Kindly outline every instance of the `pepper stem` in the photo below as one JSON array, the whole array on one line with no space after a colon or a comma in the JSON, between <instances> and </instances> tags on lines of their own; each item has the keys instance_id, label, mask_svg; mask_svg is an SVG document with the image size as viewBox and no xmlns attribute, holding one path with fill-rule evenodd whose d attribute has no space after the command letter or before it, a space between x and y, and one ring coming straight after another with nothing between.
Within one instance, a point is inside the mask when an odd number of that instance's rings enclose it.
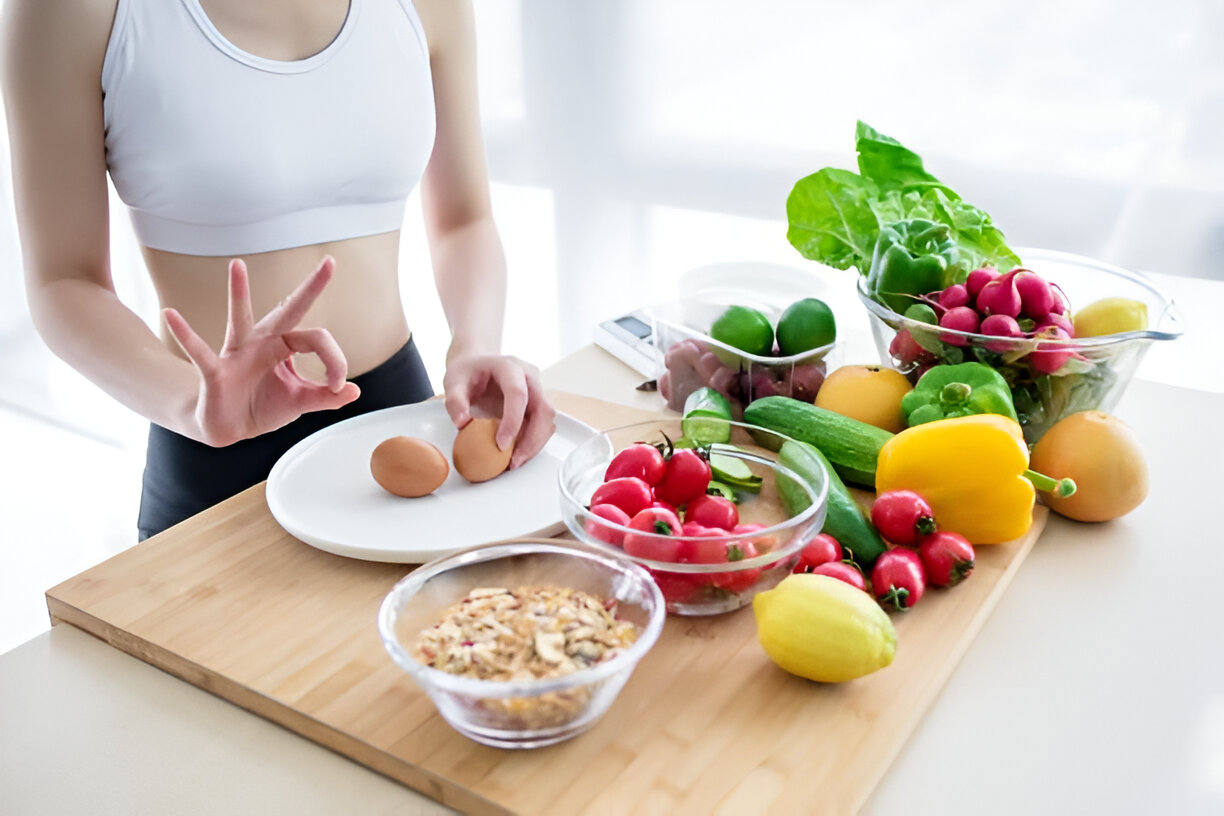
<instances>
[{"instance_id":1,"label":"pepper stem","mask_svg":"<svg viewBox=\"0 0 1224 816\"><path fill-rule=\"evenodd\" d=\"M1037 490L1053 493L1060 498L1066 498L1074 494L1077 488L1075 483L1070 477L1057 480L1029 469L1022 474L1026 478L1032 483Z\"/></svg>"},{"instance_id":2,"label":"pepper stem","mask_svg":"<svg viewBox=\"0 0 1224 816\"><path fill-rule=\"evenodd\" d=\"M972 392L972 388L969 384L961 382L952 382L945 385L941 391L940 396L940 400L943 405L947 407L956 407L966 402L969 398Z\"/></svg>"}]
</instances>

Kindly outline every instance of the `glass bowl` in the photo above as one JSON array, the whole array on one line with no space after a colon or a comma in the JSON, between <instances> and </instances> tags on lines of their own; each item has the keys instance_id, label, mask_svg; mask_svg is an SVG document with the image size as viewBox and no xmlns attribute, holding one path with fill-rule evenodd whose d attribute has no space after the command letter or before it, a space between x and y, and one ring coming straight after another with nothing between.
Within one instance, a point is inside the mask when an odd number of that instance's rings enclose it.
<instances>
[{"instance_id":1,"label":"glass bowl","mask_svg":"<svg viewBox=\"0 0 1224 816\"><path fill-rule=\"evenodd\" d=\"M766 301L737 290L716 289L697 293L684 299L648 308L661 369L658 378L659 392L672 410L682 411L688 396L701 387L710 386L728 398L735 417L742 416L743 407L753 400L764 396L779 395L812 401L820 387L839 347L837 342L789 356L760 356L747 353L711 338L708 333L712 325L729 305L740 305L756 309L764 314L774 326L787 305Z\"/></svg>"},{"instance_id":2,"label":"glass bowl","mask_svg":"<svg viewBox=\"0 0 1224 816\"><path fill-rule=\"evenodd\" d=\"M668 613L693 616L721 614L747 606L758 592L771 588L792 571L805 544L820 531L825 517L828 482L824 467L811 452L783 435L733 421L702 417L703 433L728 437L728 442L710 444L707 449L718 472L759 479L759 492L735 490L740 528L701 535L671 535L634 529L592 513L589 504L615 455L637 442L685 445L681 419L660 419L614 428L589 439L570 452L559 470L562 516L569 531L580 540L613 554L630 557L647 569L662 590ZM642 552L670 552L667 560L640 557ZM779 461L778 449L790 442L786 455L793 468ZM623 548L630 535L637 537L630 556ZM686 507L680 507L679 516L683 522ZM711 551L726 557L711 558Z\"/></svg>"},{"instance_id":3,"label":"glass bowl","mask_svg":"<svg viewBox=\"0 0 1224 816\"><path fill-rule=\"evenodd\" d=\"M1144 303L1148 313L1147 330L1059 341L1030 338L1003 338L945 329L901 316L869 297L864 276L858 279L858 295L869 314L874 342L883 363L906 374L913 383L931 365L979 360L998 370L1011 386L1013 401L1027 441L1033 445L1052 425L1067 415L1084 410L1110 411L1118 402L1152 342L1176 339L1184 331L1175 304L1142 275L1081 256L1041 249L1019 249L1024 265L1061 289L1072 311L1105 297L1123 297ZM1034 351L1045 358L1035 367Z\"/></svg>"},{"instance_id":4,"label":"glass bowl","mask_svg":"<svg viewBox=\"0 0 1224 816\"><path fill-rule=\"evenodd\" d=\"M519 539L465 550L421 566L398 582L382 602L378 617L379 632L390 657L413 678L429 696L446 722L466 737L483 744L501 748L532 748L554 744L586 731L605 714L643 656L654 646L666 617L662 595L646 571L626 559L576 542L536 539ZM570 588L586 592L615 606L616 619L631 621L637 628L637 639L609 659L558 677L505 682L461 676L427 666L412 655L416 635L440 622L445 611L474 589L496 587L511 589L543 585Z\"/></svg>"}]
</instances>

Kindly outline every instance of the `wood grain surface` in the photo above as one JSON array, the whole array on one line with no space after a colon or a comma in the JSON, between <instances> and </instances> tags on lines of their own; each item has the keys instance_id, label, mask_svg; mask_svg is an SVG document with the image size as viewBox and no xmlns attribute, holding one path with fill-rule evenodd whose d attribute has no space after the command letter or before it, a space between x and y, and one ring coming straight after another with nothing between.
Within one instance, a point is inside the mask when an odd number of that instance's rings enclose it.
<instances>
[{"instance_id":1,"label":"wood grain surface","mask_svg":"<svg viewBox=\"0 0 1224 816\"><path fill-rule=\"evenodd\" d=\"M411 567L351 560L313 549L285 533L267 511L262 484L47 591L52 620L72 623L138 658L355 760L458 810L470 813L623 813L644 814L853 813L862 805L944 684L1028 552L1045 522L1046 509L1038 506L1032 530L1021 540L979 550L974 576L951 591L930 590L915 610L893 616L899 639L892 667L841 686L817 684L786 674L771 663L757 643L751 608L712 618L669 618L660 640L639 666L606 717L585 734L556 746L530 751L507 751L482 746L459 735L440 718L427 696L387 657L374 622L382 598ZM644 411L556 392L557 407L597 427L606 428L650 417Z\"/></svg>"}]
</instances>

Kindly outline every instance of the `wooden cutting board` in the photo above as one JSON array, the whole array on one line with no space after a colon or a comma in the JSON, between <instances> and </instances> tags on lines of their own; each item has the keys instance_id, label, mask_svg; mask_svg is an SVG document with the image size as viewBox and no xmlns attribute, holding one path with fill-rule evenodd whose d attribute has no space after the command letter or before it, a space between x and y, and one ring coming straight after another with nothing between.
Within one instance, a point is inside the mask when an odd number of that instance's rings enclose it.
<instances>
[{"instance_id":1,"label":"wooden cutting board","mask_svg":"<svg viewBox=\"0 0 1224 816\"><path fill-rule=\"evenodd\" d=\"M1038 506L1031 532L1016 542L980 549L974 576L953 590L931 590L915 610L893 616L900 644L892 667L841 686L817 684L786 674L771 663L757 643L751 608L712 618L669 618L660 640L641 663L606 717L587 733L565 743L532 751L503 751L473 743L446 726L425 694L387 656L375 627L381 599L411 567L351 560L314 549L286 534L269 514L262 484L51 589L46 596L53 621L71 623L131 654L466 813L852 813L863 804L948 678L1040 533L1047 511ZM573 395L552 394L559 408L601 429L649 418L647 412Z\"/></svg>"}]
</instances>

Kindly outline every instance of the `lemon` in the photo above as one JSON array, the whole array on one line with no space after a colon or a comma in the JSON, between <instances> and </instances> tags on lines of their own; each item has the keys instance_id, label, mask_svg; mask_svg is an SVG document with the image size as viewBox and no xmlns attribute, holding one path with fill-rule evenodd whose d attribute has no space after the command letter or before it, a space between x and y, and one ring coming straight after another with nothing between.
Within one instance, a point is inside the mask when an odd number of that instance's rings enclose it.
<instances>
[{"instance_id":1,"label":"lemon","mask_svg":"<svg viewBox=\"0 0 1224 816\"><path fill-rule=\"evenodd\" d=\"M731 304L711 326L710 337L726 345L755 356L768 356L772 353L774 340L774 330L769 318L756 309Z\"/></svg>"},{"instance_id":2,"label":"lemon","mask_svg":"<svg viewBox=\"0 0 1224 816\"><path fill-rule=\"evenodd\" d=\"M1093 302L1075 313L1073 321L1076 337L1092 337L1134 331L1141 331L1147 328L1148 322L1147 306L1143 302L1121 297L1110 297Z\"/></svg>"},{"instance_id":3,"label":"lemon","mask_svg":"<svg viewBox=\"0 0 1224 816\"><path fill-rule=\"evenodd\" d=\"M753 602L759 640L767 655L780 667L790 673L820 682L843 682L866 675L892 664L896 649L896 634L889 616L872 597L863 591L831 576L804 573L789 575L774 588L756 595Z\"/></svg>"},{"instance_id":4,"label":"lemon","mask_svg":"<svg viewBox=\"0 0 1224 816\"><path fill-rule=\"evenodd\" d=\"M790 356L831 344L836 338L836 325L833 312L826 303L816 298L810 297L792 303L782 314L777 324L777 340L781 356Z\"/></svg>"}]
</instances>

